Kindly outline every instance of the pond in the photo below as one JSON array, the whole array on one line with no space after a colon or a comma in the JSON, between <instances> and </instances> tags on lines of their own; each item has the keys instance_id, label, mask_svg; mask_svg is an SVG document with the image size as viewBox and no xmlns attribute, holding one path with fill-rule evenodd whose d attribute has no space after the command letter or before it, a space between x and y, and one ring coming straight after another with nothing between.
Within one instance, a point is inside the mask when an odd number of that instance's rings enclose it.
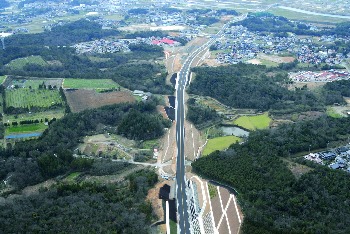
<instances>
[{"instance_id":1,"label":"pond","mask_svg":"<svg viewBox=\"0 0 350 234\"><path fill-rule=\"evenodd\" d=\"M249 132L241 128L234 126L221 126L221 130L223 131L224 135L228 136L229 135L233 135L239 137L247 137L249 136Z\"/></svg>"},{"instance_id":2,"label":"pond","mask_svg":"<svg viewBox=\"0 0 350 234\"><path fill-rule=\"evenodd\" d=\"M42 133L35 132L33 133L29 133L17 134L9 135L5 136L5 139L16 139L25 138L34 137L38 137L42 135Z\"/></svg>"}]
</instances>

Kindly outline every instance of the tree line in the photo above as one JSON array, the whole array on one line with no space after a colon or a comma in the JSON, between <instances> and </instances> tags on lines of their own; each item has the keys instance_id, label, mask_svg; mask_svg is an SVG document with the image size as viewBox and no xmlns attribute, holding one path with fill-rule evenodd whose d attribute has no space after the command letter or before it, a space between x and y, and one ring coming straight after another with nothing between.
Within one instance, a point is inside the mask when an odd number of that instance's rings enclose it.
<instances>
[{"instance_id":1,"label":"tree line","mask_svg":"<svg viewBox=\"0 0 350 234\"><path fill-rule=\"evenodd\" d=\"M115 183L105 184L85 182L61 182L54 186L48 189L41 189L40 192L31 194L27 197L20 196L15 199L6 199L0 205L1 210L0 215L0 223L2 231L6 233L35 232L44 232L67 233L73 232L84 233L88 232L111 233L149 233L149 225L155 220L151 204L145 200L148 190L153 187L157 180L157 176L154 171L145 169L131 174L123 181ZM104 166L110 164L117 165L120 163L110 162L105 162ZM118 168L123 170L123 166ZM114 174L119 174L118 171Z\"/></svg>"}]
</instances>

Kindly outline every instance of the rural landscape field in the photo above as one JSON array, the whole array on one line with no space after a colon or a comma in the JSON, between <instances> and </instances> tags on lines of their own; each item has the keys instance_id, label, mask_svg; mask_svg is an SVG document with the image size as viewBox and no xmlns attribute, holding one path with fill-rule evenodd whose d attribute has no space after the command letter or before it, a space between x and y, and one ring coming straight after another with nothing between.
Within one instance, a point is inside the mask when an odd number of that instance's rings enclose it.
<instances>
[{"instance_id":1,"label":"rural landscape field","mask_svg":"<svg viewBox=\"0 0 350 234\"><path fill-rule=\"evenodd\" d=\"M169 0L163 1L135 0L121 1L99 0L1 0L0 8L0 233L133 233L172 234L217 233L222 234L333 233L350 234L350 6L347 0L256 0Z\"/></svg>"}]
</instances>

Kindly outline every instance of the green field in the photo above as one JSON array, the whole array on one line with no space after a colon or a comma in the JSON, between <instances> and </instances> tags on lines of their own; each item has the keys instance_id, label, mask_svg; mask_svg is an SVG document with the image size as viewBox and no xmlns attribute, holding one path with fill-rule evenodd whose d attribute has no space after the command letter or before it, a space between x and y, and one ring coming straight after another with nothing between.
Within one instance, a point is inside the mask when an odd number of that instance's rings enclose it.
<instances>
[{"instance_id":1,"label":"green field","mask_svg":"<svg viewBox=\"0 0 350 234\"><path fill-rule=\"evenodd\" d=\"M292 20L307 21L325 23L330 23L334 24L335 23L339 23L344 22L349 20L345 19L339 18L324 16L314 15L303 13L293 11L285 9L277 8L273 8L267 11L278 16L282 16Z\"/></svg>"},{"instance_id":2,"label":"green field","mask_svg":"<svg viewBox=\"0 0 350 234\"><path fill-rule=\"evenodd\" d=\"M62 105L63 103L62 99L58 90L36 89L20 88L18 89L14 89L6 90L5 94L6 98L6 106L9 107L11 106L17 108L25 108L38 107L42 107L47 108L57 104Z\"/></svg>"},{"instance_id":3,"label":"green field","mask_svg":"<svg viewBox=\"0 0 350 234\"><path fill-rule=\"evenodd\" d=\"M219 137L211 139L209 139L203 151L203 155L205 156L217 150L222 150L227 149L230 145L239 141L240 141L240 138L235 136L225 136L223 137Z\"/></svg>"},{"instance_id":4,"label":"green field","mask_svg":"<svg viewBox=\"0 0 350 234\"><path fill-rule=\"evenodd\" d=\"M7 76L0 76L0 84L1 84L5 81L6 77Z\"/></svg>"},{"instance_id":5,"label":"green field","mask_svg":"<svg viewBox=\"0 0 350 234\"><path fill-rule=\"evenodd\" d=\"M34 64L44 66L48 65L46 61L40 56L28 56L30 57L20 58L16 59L11 61L11 62L6 65L7 66L13 69L23 69L24 66L28 64Z\"/></svg>"},{"instance_id":6,"label":"green field","mask_svg":"<svg viewBox=\"0 0 350 234\"><path fill-rule=\"evenodd\" d=\"M10 123L15 121L34 120L42 120L44 121L46 117L49 121L50 120L54 118L59 119L63 117L64 115L64 110L63 108L61 109L49 110L47 111L39 112L25 113L13 115L4 115L3 118L3 122L6 123Z\"/></svg>"},{"instance_id":7,"label":"green field","mask_svg":"<svg viewBox=\"0 0 350 234\"><path fill-rule=\"evenodd\" d=\"M121 87L119 85L112 80L110 79L65 79L63 83L63 87L65 88L84 89L109 89Z\"/></svg>"},{"instance_id":8,"label":"green field","mask_svg":"<svg viewBox=\"0 0 350 234\"><path fill-rule=\"evenodd\" d=\"M261 63L261 65L265 65L267 67L277 67L279 64L275 62L269 60L263 59L259 59Z\"/></svg>"},{"instance_id":9,"label":"green field","mask_svg":"<svg viewBox=\"0 0 350 234\"><path fill-rule=\"evenodd\" d=\"M17 133L34 132L42 132L48 127L42 123L38 124L23 125L7 127L5 132L6 136L8 134Z\"/></svg>"},{"instance_id":10,"label":"green field","mask_svg":"<svg viewBox=\"0 0 350 234\"><path fill-rule=\"evenodd\" d=\"M337 112L335 112L337 111L333 109L335 108L329 107L328 106L326 112L328 116L335 118L341 118L345 116L341 114Z\"/></svg>"},{"instance_id":11,"label":"green field","mask_svg":"<svg viewBox=\"0 0 350 234\"><path fill-rule=\"evenodd\" d=\"M239 119L234 120L233 124L249 130L264 129L268 127L271 121L271 119L268 115L268 113L266 113L262 115L252 116L244 116L237 118Z\"/></svg>"}]
</instances>

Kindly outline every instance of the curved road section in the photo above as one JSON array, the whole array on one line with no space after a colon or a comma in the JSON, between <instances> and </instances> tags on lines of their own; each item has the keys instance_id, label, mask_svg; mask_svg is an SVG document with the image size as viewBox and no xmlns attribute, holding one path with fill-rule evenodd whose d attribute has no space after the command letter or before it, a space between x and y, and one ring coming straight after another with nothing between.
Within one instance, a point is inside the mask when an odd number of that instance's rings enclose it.
<instances>
[{"instance_id":1,"label":"curved road section","mask_svg":"<svg viewBox=\"0 0 350 234\"><path fill-rule=\"evenodd\" d=\"M178 225L178 233L191 233L191 227L189 217L189 213L187 201L188 199L186 192L186 187L187 187L185 175L185 166L184 143L185 138L184 131L185 108L184 97L185 89L187 84L191 66L196 57L202 54L208 49L211 44L215 42L217 38L221 37L226 29L231 22L224 25L220 31L215 35L206 43L197 49L187 57L177 77L176 84L176 131L177 153L176 178L176 195L177 203ZM247 16L243 16L243 17L237 20L241 20Z\"/></svg>"}]
</instances>

